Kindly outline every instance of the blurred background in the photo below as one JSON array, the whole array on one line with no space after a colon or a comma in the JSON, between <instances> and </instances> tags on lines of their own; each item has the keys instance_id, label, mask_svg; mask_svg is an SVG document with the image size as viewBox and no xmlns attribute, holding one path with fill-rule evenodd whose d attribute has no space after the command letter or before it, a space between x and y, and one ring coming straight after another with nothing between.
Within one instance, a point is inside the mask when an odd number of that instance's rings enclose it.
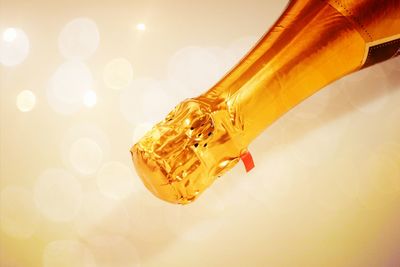
<instances>
[{"instance_id":1,"label":"blurred background","mask_svg":"<svg viewBox=\"0 0 400 267\"><path fill-rule=\"evenodd\" d=\"M287 0L209 1L158 0L96 1L0 0L0 227L0 266L5 267L43 267L220 266L364 266L400 266L400 58L394 59L339 80L299 105L266 130L250 147L257 168L246 174L241 163L221 178L194 203L186 206L175 206L156 199L142 185L131 163L129 149L154 123L162 119L173 106L188 97L196 96L210 87L250 49L278 17L287 4Z\"/></svg>"}]
</instances>

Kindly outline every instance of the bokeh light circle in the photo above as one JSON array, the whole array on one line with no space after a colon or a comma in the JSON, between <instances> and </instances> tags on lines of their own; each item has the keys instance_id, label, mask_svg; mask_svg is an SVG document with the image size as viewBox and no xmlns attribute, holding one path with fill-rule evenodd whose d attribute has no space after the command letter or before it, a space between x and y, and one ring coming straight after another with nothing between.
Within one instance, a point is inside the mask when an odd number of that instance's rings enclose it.
<instances>
[{"instance_id":1,"label":"bokeh light circle","mask_svg":"<svg viewBox=\"0 0 400 267\"><path fill-rule=\"evenodd\" d=\"M154 83L150 84L148 88L144 91L141 102L142 106L141 112L143 121L148 122L155 123L160 121L164 119L166 115L170 112L177 103L170 91L168 91L168 84L163 81L155 81Z\"/></svg>"},{"instance_id":2,"label":"bokeh light circle","mask_svg":"<svg viewBox=\"0 0 400 267\"><path fill-rule=\"evenodd\" d=\"M13 237L24 239L31 237L37 229L40 218L40 216L34 204L32 192L25 188L13 186L8 186L1 191L0 200L0 223L2 231Z\"/></svg>"},{"instance_id":3,"label":"bokeh light circle","mask_svg":"<svg viewBox=\"0 0 400 267\"><path fill-rule=\"evenodd\" d=\"M117 90L122 89L128 86L132 82L133 76L133 69L131 63L127 59L123 58L116 58L108 62L104 68L103 73L103 80L107 87Z\"/></svg>"},{"instance_id":4,"label":"bokeh light circle","mask_svg":"<svg viewBox=\"0 0 400 267\"><path fill-rule=\"evenodd\" d=\"M98 267L137 267L141 266L140 259L138 255L137 250L130 240L120 235L107 234L91 237L88 241L88 245L96 258Z\"/></svg>"},{"instance_id":5,"label":"bokeh light circle","mask_svg":"<svg viewBox=\"0 0 400 267\"><path fill-rule=\"evenodd\" d=\"M183 85L178 82L168 80L164 80L144 79L133 80L132 84L121 92L120 99L120 110L124 118L129 122L133 124L148 123L155 123L163 119L173 108L177 104L184 99L183 95L184 95Z\"/></svg>"},{"instance_id":6,"label":"bokeh light circle","mask_svg":"<svg viewBox=\"0 0 400 267\"><path fill-rule=\"evenodd\" d=\"M89 178L93 176L91 171L95 168L98 172L98 159L101 158L100 163L107 159L110 154L110 145L108 137L102 129L95 124L89 123L82 123L80 124L76 124L67 130L60 145L60 152L64 165L71 169L75 170L77 174L85 176ZM82 140L78 144L83 141L89 143L85 149L88 157L83 158L83 162L79 162L80 155L74 159L75 163L73 164L71 160L71 149L78 140ZM82 167L86 172L79 171ZM91 174L85 174L89 170ZM79 166L78 169L75 167Z\"/></svg>"},{"instance_id":7,"label":"bokeh light circle","mask_svg":"<svg viewBox=\"0 0 400 267\"><path fill-rule=\"evenodd\" d=\"M115 161L109 162L103 165L100 169L97 176L97 184L100 191L102 193L106 196L113 199L119 199L126 198L130 194L136 191L135 185L133 180L134 178L132 170L124 164L120 162Z\"/></svg>"},{"instance_id":8,"label":"bokeh light circle","mask_svg":"<svg viewBox=\"0 0 400 267\"><path fill-rule=\"evenodd\" d=\"M84 93L84 97L83 102L85 106L90 108L96 105L97 101L97 97L96 93L92 90L89 90Z\"/></svg>"},{"instance_id":9,"label":"bokeh light circle","mask_svg":"<svg viewBox=\"0 0 400 267\"><path fill-rule=\"evenodd\" d=\"M75 170L82 174L91 174L96 172L100 165L103 157L103 153L100 147L96 142L91 139L87 138L80 138L73 143L71 147L69 155L70 161Z\"/></svg>"},{"instance_id":10,"label":"bokeh light circle","mask_svg":"<svg viewBox=\"0 0 400 267\"><path fill-rule=\"evenodd\" d=\"M109 198L97 191L92 191L85 194L83 198L81 207L73 223L76 230L81 237L89 237L95 235L107 233L118 234L125 234L131 231L128 213L124 207L119 201Z\"/></svg>"},{"instance_id":11,"label":"bokeh light circle","mask_svg":"<svg viewBox=\"0 0 400 267\"><path fill-rule=\"evenodd\" d=\"M86 59L90 57L96 50L99 45L100 38L98 29L96 23L92 20L88 18L76 18L66 24L62 30L60 34L58 39L59 49L61 53L65 58L70 59Z\"/></svg>"},{"instance_id":12,"label":"bokeh light circle","mask_svg":"<svg viewBox=\"0 0 400 267\"><path fill-rule=\"evenodd\" d=\"M8 28L3 32L2 39L3 37L3 41L10 43L14 41L16 39L17 35L17 30L14 28Z\"/></svg>"},{"instance_id":13,"label":"bokeh light circle","mask_svg":"<svg viewBox=\"0 0 400 267\"><path fill-rule=\"evenodd\" d=\"M71 221L76 214L81 204L82 190L80 183L72 174L62 169L48 169L41 174L36 182L34 189L34 197L36 206L44 216L53 221L62 222Z\"/></svg>"},{"instance_id":14,"label":"bokeh light circle","mask_svg":"<svg viewBox=\"0 0 400 267\"><path fill-rule=\"evenodd\" d=\"M85 94L87 91L92 89L93 85L93 78L90 70L84 62L75 60L67 61L58 67L51 79L47 91L47 96L49 104L56 112L68 115L78 111L82 107Z\"/></svg>"},{"instance_id":15,"label":"bokeh light circle","mask_svg":"<svg viewBox=\"0 0 400 267\"><path fill-rule=\"evenodd\" d=\"M178 206L162 201L146 189L141 182L141 191L131 195L124 203L128 212L132 227L130 233L133 238L147 244L161 244L170 239L177 236L177 234L174 230L179 227L180 209ZM153 223L149 223L150 220Z\"/></svg>"},{"instance_id":16,"label":"bokeh light circle","mask_svg":"<svg viewBox=\"0 0 400 267\"><path fill-rule=\"evenodd\" d=\"M121 91L120 98L120 111L125 119L132 124L136 124L142 122L141 106L141 102L143 93L147 88L150 84L154 82L152 79L142 78L138 79L132 80L132 84L128 87Z\"/></svg>"},{"instance_id":17,"label":"bokeh light circle","mask_svg":"<svg viewBox=\"0 0 400 267\"><path fill-rule=\"evenodd\" d=\"M17 96L16 103L17 108L22 112L27 112L31 111L34 107L36 103L36 96L32 93L34 92L27 90L23 90L25 91L21 91Z\"/></svg>"},{"instance_id":18,"label":"bokeh light circle","mask_svg":"<svg viewBox=\"0 0 400 267\"><path fill-rule=\"evenodd\" d=\"M8 28L2 33L2 37L0 41L0 63L6 66L13 66L17 65L21 63L25 60L29 53L30 47L30 43L28 37L22 29L16 28Z\"/></svg>"},{"instance_id":19,"label":"bokeh light circle","mask_svg":"<svg viewBox=\"0 0 400 267\"><path fill-rule=\"evenodd\" d=\"M145 31L146 29L146 25L143 23L139 23L136 25L136 29L139 31Z\"/></svg>"},{"instance_id":20,"label":"bokeh light circle","mask_svg":"<svg viewBox=\"0 0 400 267\"><path fill-rule=\"evenodd\" d=\"M169 79L181 82L191 97L195 96L212 87L221 78L225 71L224 64L220 58L211 51L202 47L190 46L182 49L175 53L171 58L168 65L168 75Z\"/></svg>"},{"instance_id":21,"label":"bokeh light circle","mask_svg":"<svg viewBox=\"0 0 400 267\"><path fill-rule=\"evenodd\" d=\"M74 240L58 240L50 243L46 246L44 251L43 258L43 266L46 267L96 267L95 259L89 249L85 245L78 241Z\"/></svg>"}]
</instances>

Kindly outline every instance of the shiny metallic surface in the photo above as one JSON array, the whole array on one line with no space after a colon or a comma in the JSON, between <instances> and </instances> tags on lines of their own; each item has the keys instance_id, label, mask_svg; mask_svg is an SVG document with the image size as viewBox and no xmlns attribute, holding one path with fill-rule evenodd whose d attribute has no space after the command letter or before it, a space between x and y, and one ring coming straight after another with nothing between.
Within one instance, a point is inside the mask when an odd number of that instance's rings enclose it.
<instances>
[{"instance_id":1,"label":"shiny metallic surface","mask_svg":"<svg viewBox=\"0 0 400 267\"><path fill-rule=\"evenodd\" d=\"M164 120L154 126L131 150L133 161L139 175L148 189L158 197L172 203L187 204L194 200L221 175L233 167L254 138L281 116L302 101L332 82L348 74L363 68L372 46L378 46L378 59L375 63L396 56L400 53L387 53L387 43L400 38L400 1L347 0L315 1L296 0L291 1L280 18L245 57L213 87L200 96L185 100L171 111Z\"/></svg>"}]
</instances>

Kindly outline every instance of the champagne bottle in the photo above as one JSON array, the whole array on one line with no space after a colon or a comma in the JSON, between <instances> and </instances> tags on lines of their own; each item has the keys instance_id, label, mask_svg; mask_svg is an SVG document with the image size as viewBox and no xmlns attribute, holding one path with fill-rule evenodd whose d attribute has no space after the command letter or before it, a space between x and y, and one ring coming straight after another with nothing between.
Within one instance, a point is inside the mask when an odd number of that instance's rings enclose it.
<instances>
[{"instance_id":1,"label":"champagne bottle","mask_svg":"<svg viewBox=\"0 0 400 267\"><path fill-rule=\"evenodd\" d=\"M234 166L242 157L246 162L249 158L247 147L262 131L290 109L328 84L348 74L400 55L400 0L292 0L279 19L242 60L216 84L200 96L188 99L179 104L165 119L153 127L131 150L133 161L139 175L148 189L158 197L169 202L184 204L189 203L198 197L215 179Z\"/></svg>"}]
</instances>

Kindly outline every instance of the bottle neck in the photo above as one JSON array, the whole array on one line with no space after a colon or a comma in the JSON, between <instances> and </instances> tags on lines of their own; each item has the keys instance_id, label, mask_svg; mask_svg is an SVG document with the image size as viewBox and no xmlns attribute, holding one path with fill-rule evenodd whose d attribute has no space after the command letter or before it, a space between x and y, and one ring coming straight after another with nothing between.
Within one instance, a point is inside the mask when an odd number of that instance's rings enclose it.
<instances>
[{"instance_id":1,"label":"bottle neck","mask_svg":"<svg viewBox=\"0 0 400 267\"><path fill-rule=\"evenodd\" d=\"M248 55L217 84L203 95L218 100L225 100L234 118L242 124L243 132L242 138L247 145L268 126L290 109L329 83L347 74L360 68L364 54L365 46L365 41L348 19L325 1L315 0L311 1L292 1L284 13L271 29L258 43Z\"/></svg>"}]
</instances>

